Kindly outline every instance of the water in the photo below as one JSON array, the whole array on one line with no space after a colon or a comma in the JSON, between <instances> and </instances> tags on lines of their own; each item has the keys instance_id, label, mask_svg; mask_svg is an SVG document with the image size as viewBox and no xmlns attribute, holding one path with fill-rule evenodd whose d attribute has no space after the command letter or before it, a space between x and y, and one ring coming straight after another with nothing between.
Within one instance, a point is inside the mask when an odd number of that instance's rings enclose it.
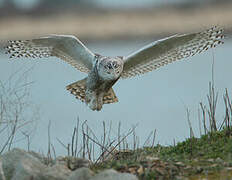
<instances>
[{"instance_id":1,"label":"water","mask_svg":"<svg viewBox=\"0 0 232 180\"><path fill-rule=\"evenodd\" d=\"M219 93L219 101L217 115L218 123L222 122L224 114L222 96L224 88L228 88L230 95L232 90L232 85L231 81L232 73L231 69L232 65L231 57L232 41L226 40L225 44L215 49L175 63L168 65L150 73L130 79L118 81L114 87L115 92L120 102L109 105L104 105L102 112L93 112L83 103L75 99L64 87L69 84L85 77L86 75L77 71L69 65L55 58L48 59L34 60L24 59L26 60L9 61L6 55L1 55L0 60L0 80L4 81L14 72L21 67L27 69L33 66L33 70L30 73L30 80L36 81L31 86L31 96L32 102L40 106L40 116L35 133L31 140L31 149L46 152L48 143L47 130L49 122L51 120L51 140L56 149L58 155L66 153L66 150L57 142L56 137L66 144L71 141L71 136L77 116L82 121L87 120L88 124L95 132L98 137L102 132L102 121L104 120L108 124L112 123L112 134L117 135L117 126L120 120L122 124L122 132L127 132L132 125L139 124L136 130L142 144L152 130L157 129L156 143L160 143L164 145L172 144L174 139L177 142L189 137L189 128L186 115L186 107L190 108L190 118L195 134L199 136L199 130L197 116L197 111L200 101L207 102L206 95L208 91L208 83L211 79L211 68L214 56L214 77L216 86ZM115 56L116 55L125 55L148 43L156 39L137 39L128 41L92 42L84 42L93 51L105 55ZM21 141L14 144L14 146L26 148L26 141Z\"/></svg>"},{"instance_id":2,"label":"water","mask_svg":"<svg viewBox=\"0 0 232 180\"><path fill-rule=\"evenodd\" d=\"M146 0L142 1L138 0L127 0L123 1L105 0L98 0L93 3L95 3L101 7L119 8L129 8L144 7L157 6L161 5L174 4L186 2L186 0L166 0L164 1L160 0L156 0L155 2L152 0Z\"/></svg>"}]
</instances>

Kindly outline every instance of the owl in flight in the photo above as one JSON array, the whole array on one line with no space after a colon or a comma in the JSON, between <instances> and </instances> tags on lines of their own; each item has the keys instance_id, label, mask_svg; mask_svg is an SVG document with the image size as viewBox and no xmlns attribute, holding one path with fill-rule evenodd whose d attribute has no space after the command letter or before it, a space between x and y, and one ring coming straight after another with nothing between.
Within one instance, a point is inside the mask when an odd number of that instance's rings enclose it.
<instances>
[{"instance_id":1,"label":"owl in flight","mask_svg":"<svg viewBox=\"0 0 232 180\"><path fill-rule=\"evenodd\" d=\"M9 41L5 48L7 54L10 54L10 57L47 58L53 56L55 56L65 61L70 64L81 72L88 73L87 77L71 84L66 87L75 97L85 103L93 110L101 111L103 104L119 102L112 88L113 85L121 78L128 78L154 70L162 66L180 59L195 55L196 54L223 43L221 40L223 37L223 29L216 27L201 32L181 35L175 35L153 42L133 53L127 56L108 57L91 52L80 40L73 36L65 35L52 35L30 40L13 40Z\"/></svg>"}]
</instances>

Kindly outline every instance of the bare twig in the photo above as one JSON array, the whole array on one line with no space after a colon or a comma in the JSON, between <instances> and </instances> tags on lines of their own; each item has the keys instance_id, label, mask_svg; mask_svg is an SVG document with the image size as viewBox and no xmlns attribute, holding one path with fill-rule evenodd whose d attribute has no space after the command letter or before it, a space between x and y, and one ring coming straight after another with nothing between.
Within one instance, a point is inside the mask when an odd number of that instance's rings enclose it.
<instances>
[{"instance_id":1,"label":"bare twig","mask_svg":"<svg viewBox=\"0 0 232 180\"><path fill-rule=\"evenodd\" d=\"M85 122L82 124L82 130L83 142L82 140L83 147L82 158L85 158L85 154L86 144L86 135L84 129L84 125L85 125L87 121L83 121Z\"/></svg>"},{"instance_id":2,"label":"bare twig","mask_svg":"<svg viewBox=\"0 0 232 180\"><path fill-rule=\"evenodd\" d=\"M143 145L143 147L149 146L151 135L152 137L153 131L151 131L148 136Z\"/></svg>"},{"instance_id":3,"label":"bare twig","mask_svg":"<svg viewBox=\"0 0 232 180\"><path fill-rule=\"evenodd\" d=\"M193 138L194 137L194 133L192 127L190 119L190 112L188 108L186 108L187 118L190 131L190 138Z\"/></svg>"},{"instance_id":4,"label":"bare twig","mask_svg":"<svg viewBox=\"0 0 232 180\"><path fill-rule=\"evenodd\" d=\"M27 129L27 135L24 133L24 137L20 136L19 132L26 132L22 129L30 124L32 124L38 118L34 110L34 105L29 102L29 87L32 83L27 81L27 77L28 73L31 69L30 69L22 73L21 74L22 68L17 70L17 72L11 75L6 82L0 82L0 131L1 139L6 142L1 144L0 150L0 154L6 150L10 150L12 148L13 144L25 139L27 139L28 150L29 148L29 135L35 130L28 131L28 126ZM30 111L32 116L30 117L28 115ZM29 118L24 118L28 116Z\"/></svg>"},{"instance_id":5,"label":"bare twig","mask_svg":"<svg viewBox=\"0 0 232 180\"><path fill-rule=\"evenodd\" d=\"M22 134L26 137L27 141L27 151L30 151L30 143L31 145L30 138L30 134L26 133L28 132L21 131Z\"/></svg>"},{"instance_id":6,"label":"bare twig","mask_svg":"<svg viewBox=\"0 0 232 180\"><path fill-rule=\"evenodd\" d=\"M106 132L105 121L103 121L103 135L102 148L102 153L104 150L106 138Z\"/></svg>"},{"instance_id":7,"label":"bare twig","mask_svg":"<svg viewBox=\"0 0 232 180\"><path fill-rule=\"evenodd\" d=\"M75 157L77 157L78 145L79 131L79 121L80 123L79 117L77 118L76 131L75 144L75 149L74 153Z\"/></svg>"},{"instance_id":8,"label":"bare twig","mask_svg":"<svg viewBox=\"0 0 232 180\"><path fill-rule=\"evenodd\" d=\"M136 141L137 143L136 138L136 134L134 129L133 134L133 150L137 149L136 148Z\"/></svg>"},{"instance_id":9,"label":"bare twig","mask_svg":"<svg viewBox=\"0 0 232 180\"><path fill-rule=\"evenodd\" d=\"M83 135L87 138L88 138L96 144L102 149L103 149L103 152L108 151L106 152L111 152L109 151L108 150L108 149L98 142L89 136L87 133L83 132ZM86 144L86 143L85 142L85 144Z\"/></svg>"},{"instance_id":10,"label":"bare twig","mask_svg":"<svg viewBox=\"0 0 232 180\"><path fill-rule=\"evenodd\" d=\"M52 160L51 149L51 140L50 131L51 125L51 121L49 121L48 128L48 144L47 159L47 165L49 165L50 164Z\"/></svg>"},{"instance_id":11,"label":"bare twig","mask_svg":"<svg viewBox=\"0 0 232 180\"><path fill-rule=\"evenodd\" d=\"M74 143L74 141L76 136L76 132L77 130L75 126L73 132L72 137L71 150L71 155L74 156L75 156Z\"/></svg>"},{"instance_id":12,"label":"bare twig","mask_svg":"<svg viewBox=\"0 0 232 180\"><path fill-rule=\"evenodd\" d=\"M204 130L205 136L208 132L208 130L206 126L206 117L205 106L203 106L203 105L200 101L200 105L202 112L203 118L203 122Z\"/></svg>"},{"instance_id":13,"label":"bare twig","mask_svg":"<svg viewBox=\"0 0 232 180\"><path fill-rule=\"evenodd\" d=\"M54 159L56 159L56 153L55 148L53 144L51 144L52 150L53 151Z\"/></svg>"},{"instance_id":14,"label":"bare twig","mask_svg":"<svg viewBox=\"0 0 232 180\"><path fill-rule=\"evenodd\" d=\"M200 113L200 109L198 107L198 116L199 128L200 136L202 136L201 123Z\"/></svg>"},{"instance_id":15,"label":"bare twig","mask_svg":"<svg viewBox=\"0 0 232 180\"><path fill-rule=\"evenodd\" d=\"M153 134L155 135L153 135L152 146L150 147L154 148L156 136L156 129L155 129Z\"/></svg>"},{"instance_id":16,"label":"bare twig","mask_svg":"<svg viewBox=\"0 0 232 180\"><path fill-rule=\"evenodd\" d=\"M231 125L232 121L232 101L230 100L230 96L229 98L227 87L225 90L225 94L223 96L225 107L225 115L224 120L221 125L219 129L220 131L224 126L229 130L230 130L232 123Z\"/></svg>"},{"instance_id":17,"label":"bare twig","mask_svg":"<svg viewBox=\"0 0 232 180\"><path fill-rule=\"evenodd\" d=\"M119 143L120 141L120 137L121 139L120 135L121 123L119 120L118 129L118 141ZM120 142L119 145L119 152L121 149Z\"/></svg>"},{"instance_id":18,"label":"bare twig","mask_svg":"<svg viewBox=\"0 0 232 180\"><path fill-rule=\"evenodd\" d=\"M136 124L122 139L112 148L106 156L105 158L106 158L120 145L118 144L122 144L120 143L123 142L135 129L138 125L139 124ZM96 160L95 164L96 163L99 161L100 157Z\"/></svg>"},{"instance_id":19,"label":"bare twig","mask_svg":"<svg viewBox=\"0 0 232 180\"><path fill-rule=\"evenodd\" d=\"M214 85L213 83L209 82L209 94L207 96L209 106L208 115L209 115L210 129L212 131L217 131L216 120L215 116L216 112L216 108L218 96L218 93L215 94L215 90Z\"/></svg>"}]
</instances>

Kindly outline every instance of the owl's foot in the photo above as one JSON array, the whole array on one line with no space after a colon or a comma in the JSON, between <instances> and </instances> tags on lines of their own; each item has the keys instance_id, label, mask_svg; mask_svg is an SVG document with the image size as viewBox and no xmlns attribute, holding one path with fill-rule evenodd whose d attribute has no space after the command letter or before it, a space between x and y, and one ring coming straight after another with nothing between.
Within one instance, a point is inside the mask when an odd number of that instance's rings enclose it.
<instances>
[{"instance_id":1,"label":"owl's foot","mask_svg":"<svg viewBox=\"0 0 232 180\"><path fill-rule=\"evenodd\" d=\"M98 110L97 101L96 99L91 99L91 100L88 105L93 111Z\"/></svg>"},{"instance_id":2,"label":"owl's foot","mask_svg":"<svg viewBox=\"0 0 232 180\"><path fill-rule=\"evenodd\" d=\"M95 110L100 111L102 108L103 103L102 102L104 101L100 100L101 101L97 101L97 99L93 99L92 99L89 104L88 104L91 109L95 111ZM98 99L99 100L99 97Z\"/></svg>"},{"instance_id":3,"label":"owl's foot","mask_svg":"<svg viewBox=\"0 0 232 180\"><path fill-rule=\"evenodd\" d=\"M100 93L97 98L97 111L100 111L102 109L103 103L103 99L104 93Z\"/></svg>"},{"instance_id":4,"label":"owl's foot","mask_svg":"<svg viewBox=\"0 0 232 180\"><path fill-rule=\"evenodd\" d=\"M95 91L90 90L86 90L86 94L85 99L86 104L94 111L96 110L99 111L102 109L103 101L103 97L104 93L97 94Z\"/></svg>"},{"instance_id":5,"label":"owl's foot","mask_svg":"<svg viewBox=\"0 0 232 180\"><path fill-rule=\"evenodd\" d=\"M92 90L87 89L85 93L85 101L87 105L92 101L90 100L94 97L92 96L96 96L96 95Z\"/></svg>"},{"instance_id":6,"label":"owl's foot","mask_svg":"<svg viewBox=\"0 0 232 180\"><path fill-rule=\"evenodd\" d=\"M100 111L102 108L102 104L99 104L98 102L97 107L97 111Z\"/></svg>"}]
</instances>

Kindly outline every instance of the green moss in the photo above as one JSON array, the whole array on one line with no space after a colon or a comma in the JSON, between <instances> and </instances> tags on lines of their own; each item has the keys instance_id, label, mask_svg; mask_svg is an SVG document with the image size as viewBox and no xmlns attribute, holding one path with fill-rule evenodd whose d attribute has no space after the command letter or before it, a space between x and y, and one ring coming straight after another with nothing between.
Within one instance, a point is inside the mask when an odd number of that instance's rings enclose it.
<instances>
[{"instance_id":1,"label":"green moss","mask_svg":"<svg viewBox=\"0 0 232 180\"><path fill-rule=\"evenodd\" d=\"M200 158L205 159L214 158L212 159L220 158L224 160L228 160L228 157L231 161L232 147L232 141L230 136L227 136L226 130L223 130L223 131L211 133L207 135L205 135L198 139L196 138L187 139L186 141L179 143L175 146L171 146L162 148L160 155L165 159L175 158L179 159L183 158L189 160L196 158Z\"/></svg>"},{"instance_id":2,"label":"green moss","mask_svg":"<svg viewBox=\"0 0 232 180\"><path fill-rule=\"evenodd\" d=\"M92 165L92 169L96 172L100 171L103 169L113 168L118 171L123 172L131 172L135 174L141 179L154 179L160 177L167 179L175 179L182 176L187 177L191 179L197 177L205 177L209 175L220 174L227 175L228 173L230 178L231 172L229 171L223 171L227 168L232 167L232 140L230 134L232 133L228 130L224 129L224 130L211 133L204 135L200 138L190 138L183 141L174 146L164 146L158 145L155 147L146 147L135 151L131 151L127 156L117 156L117 158L106 161L93 166ZM143 171L138 172L133 170L131 171L130 167L140 167L143 166Z\"/></svg>"}]
</instances>

